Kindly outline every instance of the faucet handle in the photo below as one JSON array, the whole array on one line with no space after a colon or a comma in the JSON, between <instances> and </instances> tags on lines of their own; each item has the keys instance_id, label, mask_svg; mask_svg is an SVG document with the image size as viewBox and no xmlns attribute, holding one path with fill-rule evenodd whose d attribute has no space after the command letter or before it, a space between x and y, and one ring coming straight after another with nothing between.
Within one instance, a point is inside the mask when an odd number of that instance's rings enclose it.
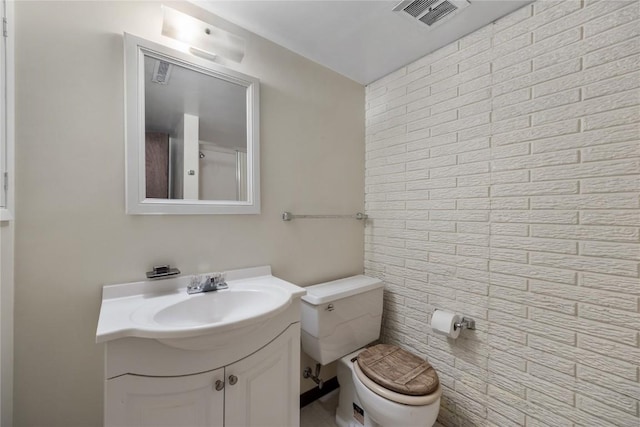
<instances>
[{"instance_id":1,"label":"faucet handle","mask_svg":"<svg viewBox=\"0 0 640 427\"><path fill-rule=\"evenodd\" d=\"M214 277L215 283L218 289L225 289L229 287L226 283L226 273L222 272L218 272L220 273L216 273Z\"/></svg>"},{"instance_id":2,"label":"faucet handle","mask_svg":"<svg viewBox=\"0 0 640 427\"><path fill-rule=\"evenodd\" d=\"M202 289L203 284L201 275L194 275L190 277L190 281L188 287L187 286L188 291L196 291Z\"/></svg>"}]
</instances>

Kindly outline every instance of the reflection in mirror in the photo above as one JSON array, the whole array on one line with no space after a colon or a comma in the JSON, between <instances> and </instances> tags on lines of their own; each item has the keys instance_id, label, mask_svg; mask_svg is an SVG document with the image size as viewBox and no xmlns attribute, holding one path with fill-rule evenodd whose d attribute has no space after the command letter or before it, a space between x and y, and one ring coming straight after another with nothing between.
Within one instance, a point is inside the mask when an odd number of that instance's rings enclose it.
<instances>
[{"instance_id":1,"label":"reflection in mirror","mask_svg":"<svg viewBox=\"0 0 640 427\"><path fill-rule=\"evenodd\" d=\"M226 200L246 201L247 170L246 166L247 148L246 87L221 79L145 54L144 62L145 118L145 160L146 198L171 199Z\"/></svg>"},{"instance_id":2,"label":"reflection in mirror","mask_svg":"<svg viewBox=\"0 0 640 427\"><path fill-rule=\"evenodd\" d=\"M259 157L259 117L258 80L210 61L125 33L126 145L126 190L127 212L132 214L260 214Z\"/></svg>"}]
</instances>

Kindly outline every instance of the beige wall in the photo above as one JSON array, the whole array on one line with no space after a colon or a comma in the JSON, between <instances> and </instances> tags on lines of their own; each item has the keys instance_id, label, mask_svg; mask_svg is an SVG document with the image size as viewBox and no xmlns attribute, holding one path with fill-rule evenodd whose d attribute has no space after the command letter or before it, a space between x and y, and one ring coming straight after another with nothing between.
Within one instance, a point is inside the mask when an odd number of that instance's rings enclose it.
<instances>
[{"instance_id":1,"label":"beige wall","mask_svg":"<svg viewBox=\"0 0 640 427\"><path fill-rule=\"evenodd\" d=\"M13 410L13 365L14 361L13 348L14 283L14 270L13 266L14 258L14 223L9 221L3 221L0 225L0 347L0 376L1 380L0 397L0 426L11 426Z\"/></svg>"},{"instance_id":2,"label":"beige wall","mask_svg":"<svg viewBox=\"0 0 640 427\"><path fill-rule=\"evenodd\" d=\"M248 41L246 57L236 69L261 79L261 121L262 215L249 216L126 216L124 210L123 31L158 40L161 26L160 2L19 2L16 7L17 169L15 364L15 425L82 426L101 425L103 346L93 343L103 284L140 280L153 264L168 262L189 273L271 264L275 275L302 285L363 272L363 230L361 222L332 220L303 220L285 223L280 220L281 211L312 213L352 213L363 209L364 169L364 87L252 34L241 33ZM196 7L183 3L173 6L198 15ZM206 13L198 16L225 25Z\"/></svg>"}]
</instances>

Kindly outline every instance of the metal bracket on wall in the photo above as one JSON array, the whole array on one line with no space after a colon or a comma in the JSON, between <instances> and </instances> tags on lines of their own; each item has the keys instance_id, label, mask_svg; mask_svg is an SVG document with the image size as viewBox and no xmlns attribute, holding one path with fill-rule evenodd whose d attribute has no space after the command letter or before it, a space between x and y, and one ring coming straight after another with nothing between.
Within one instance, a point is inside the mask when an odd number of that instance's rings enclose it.
<instances>
[{"instance_id":1,"label":"metal bracket on wall","mask_svg":"<svg viewBox=\"0 0 640 427\"><path fill-rule=\"evenodd\" d=\"M354 215L302 215L294 214L285 211L282 215L282 221L290 221L295 218L302 219L348 219L365 220L369 217L366 214L359 212Z\"/></svg>"},{"instance_id":2,"label":"metal bracket on wall","mask_svg":"<svg viewBox=\"0 0 640 427\"><path fill-rule=\"evenodd\" d=\"M454 326L457 329L465 330L466 329L473 330L477 329L475 327L475 320L471 318L463 317L460 322L455 323Z\"/></svg>"}]
</instances>

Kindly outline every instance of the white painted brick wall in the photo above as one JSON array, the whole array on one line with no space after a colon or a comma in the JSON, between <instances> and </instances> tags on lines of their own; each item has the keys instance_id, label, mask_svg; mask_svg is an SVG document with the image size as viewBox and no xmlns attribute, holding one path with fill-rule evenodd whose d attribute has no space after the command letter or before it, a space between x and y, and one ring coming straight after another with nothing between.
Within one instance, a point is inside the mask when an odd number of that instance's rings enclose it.
<instances>
[{"instance_id":1,"label":"white painted brick wall","mask_svg":"<svg viewBox=\"0 0 640 427\"><path fill-rule=\"evenodd\" d=\"M386 281L383 340L401 345L429 359L438 371L444 390L439 421L443 426L540 426L639 427L640 416L640 3L636 1L538 1L369 85L366 93L366 209L369 216L365 239L365 272ZM433 334L429 327L431 313L438 307L476 317L478 329L454 341Z\"/></svg>"}]
</instances>

